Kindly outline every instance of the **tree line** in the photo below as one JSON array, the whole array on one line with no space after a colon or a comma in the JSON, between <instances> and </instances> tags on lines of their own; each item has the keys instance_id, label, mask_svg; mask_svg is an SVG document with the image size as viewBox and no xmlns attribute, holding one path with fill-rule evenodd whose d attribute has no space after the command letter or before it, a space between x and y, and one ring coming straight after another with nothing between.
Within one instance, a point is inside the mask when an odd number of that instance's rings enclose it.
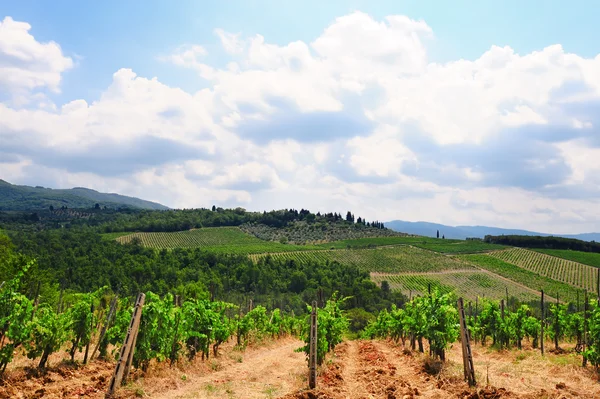
<instances>
[{"instance_id":1,"label":"tree line","mask_svg":"<svg viewBox=\"0 0 600 399\"><path fill-rule=\"evenodd\" d=\"M569 250L600 253L600 243L593 241L590 242L576 239L551 236L538 236L516 235L501 235L497 236L487 235L484 238L484 242L503 245L527 248L550 249Z\"/></svg>"}]
</instances>

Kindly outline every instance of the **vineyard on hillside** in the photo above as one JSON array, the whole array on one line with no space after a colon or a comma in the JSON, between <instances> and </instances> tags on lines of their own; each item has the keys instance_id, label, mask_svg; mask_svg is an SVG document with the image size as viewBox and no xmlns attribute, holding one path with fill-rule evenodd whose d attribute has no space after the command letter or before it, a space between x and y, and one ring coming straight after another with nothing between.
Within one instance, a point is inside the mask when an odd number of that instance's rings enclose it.
<instances>
[{"instance_id":1,"label":"vineyard on hillside","mask_svg":"<svg viewBox=\"0 0 600 399\"><path fill-rule=\"evenodd\" d=\"M474 270L458 270L439 273L390 274L380 273L371 273L371 279L379 285L383 281L387 281L391 289L400 291L407 296L426 295L429 288L438 290L443 293L454 292L468 300L474 301L478 298L485 298L498 300L506 297L506 289L510 296L524 302L535 300L539 297L538 293L484 271Z\"/></svg>"},{"instance_id":2,"label":"vineyard on hillside","mask_svg":"<svg viewBox=\"0 0 600 399\"><path fill-rule=\"evenodd\" d=\"M283 259L287 260L291 259L301 262L311 260L316 260L320 262L331 261L336 261L342 264L355 266L369 272L384 272L395 273L418 272L436 272L446 270L474 268L473 266L454 258L407 246L394 246L372 249L358 249L284 252L278 253L249 255L255 261L264 256L270 256L278 260Z\"/></svg>"},{"instance_id":3,"label":"vineyard on hillside","mask_svg":"<svg viewBox=\"0 0 600 399\"><path fill-rule=\"evenodd\" d=\"M591 291L596 292L596 282L598 269L594 267L560 258L521 248L512 248L501 251L491 252L489 255L506 262L510 263L537 274L548 277L554 280Z\"/></svg>"},{"instance_id":4,"label":"vineyard on hillside","mask_svg":"<svg viewBox=\"0 0 600 399\"><path fill-rule=\"evenodd\" d=\"M533 249L534 251L546 254L548 255L565 259L579 263L600 268L600 253L589 252L585 252L569 250L540 249Z\"/></svg>"},{"instance_id":5,"label":"vineyard on hillside","mask_svg":"<svg viewBox=\"0 0 600 399\"><path fill-rule=\"evenodd\" d=\"M477 253L482 252L487 252L495 250L500 250L506 248L505 246L474 240L437 240L421 243L415 243L414 245L420 248L442 253L451 254Z\"/></svg>"},{"instance_id":6,"label":"vineyard on hillside","mask_svg":"<svg viewBox=\"0 0 600 399\"><path fill-rule=\"evenodd\" d=\"M345 222L329 223L325 222L311 223L304 221L295 221L287 226L279 228L258 223L247 223L240 226L243 231L265 241L280 241L303 245L313 243L331 242L340 240L355 239L374 237L400 237L408 235L384 228L373 227L360 224L349 224Z\"/></svg>"},{"instance_id":7,"label":"vineyard on hillside","mask_svg":"<svg viewBox=\"0 0 600 399\"><path fill-rule=\"evenodd\" d=\"M488 254L473 254L471 255L461 255L459 258L467 262L472 263L481 268L508 279L516 282L536 291L544 290L547 295L558 296L561 300L576 301L578 297L583 298L584 294L583 290L572 286L535 273L531 271L509 263Z\"/></svg>"},{"instance_id":8,"label":"vineyard on hillside","mask_svg":"<svg viewBox=\"0 0 600 399\"><path fill-rule=\"evenodd\" d=\"M239 253L258 253L276 251L292 251L306 249L298 246L264 241L245 233L237 227L210 227L178 232L134 233L127 235L118 237L117 241L123 244L130 243L138 238L142 246L160 249L189 248L202 248L216 252Z\"/></svg>"}]
</instances>

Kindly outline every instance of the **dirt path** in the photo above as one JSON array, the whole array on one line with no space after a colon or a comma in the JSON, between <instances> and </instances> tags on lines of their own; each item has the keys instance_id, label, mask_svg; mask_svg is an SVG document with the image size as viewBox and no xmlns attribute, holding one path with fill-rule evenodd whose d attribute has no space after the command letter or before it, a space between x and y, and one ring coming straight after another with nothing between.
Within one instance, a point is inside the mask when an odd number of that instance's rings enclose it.
<instances>
[{"instance_id":1,"label":"dirt path","mask_svg":"<svg viewBox=\"0 0 600 399\"><path fill-rule=\"evenodd\" d=\"M225 366L223 370L219 370L205 375L189 378L186 382L176 389L162 392L150 393L149 397L157 397L169 399L214 398L246 398L250 399L261 398L275 398L300 388L306 376L307 365L304 354L293 352L303 344L296 339L287 339L278 342L269 348L261 348L246 354L240 354L241 358L237 358L232 364ZM148 390L144 391L148 394Z\"/></svg>"}]
</instances>

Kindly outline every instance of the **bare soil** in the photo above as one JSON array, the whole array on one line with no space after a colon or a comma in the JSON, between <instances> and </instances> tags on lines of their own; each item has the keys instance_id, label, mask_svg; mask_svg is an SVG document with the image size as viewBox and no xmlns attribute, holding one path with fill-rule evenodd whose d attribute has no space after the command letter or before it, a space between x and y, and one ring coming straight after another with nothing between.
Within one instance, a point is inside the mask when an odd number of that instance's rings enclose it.
<instances>
[{"instance_id":1,"label":"bare soil","mask_svg":"<svg viewBox=\"0 0 600 399\"><path fill-rule=\"evenodd\" d=\"M337 346L334 352L326 359L319 372L317 390L307 390L307 363L303 353L293 352L303 344L291 337L238 351L230 343L224 346L218 357L203 361L183 362L172 367L167 364L153 364L145 375L135 370L131 376L132 382L118 391L117 398L145 397L174 399L213 398L351 399L374 398L394 399L431 398L465 398L469 399L512 398L600 398L600 386L597 375L592 367L582 368L580 355L568 351L558 354L548 350L544 357L529 347L523 350L500 351L479 345L473 347L474 364L478 384L477 388L469 388L462 378L462 360L460 346L456 344L447 352L447 363L433 362L426 355L405 350L401 343L372 340L347 341ZM114 362L94 361L87 366L63 361L64 353L59 353L52 358L51 367L42 375L32 367L34 363L25 359L19 359L19 366L11 370L0 384L0 398L103 398L115 366Z\"/></svg>"}]
</instances>

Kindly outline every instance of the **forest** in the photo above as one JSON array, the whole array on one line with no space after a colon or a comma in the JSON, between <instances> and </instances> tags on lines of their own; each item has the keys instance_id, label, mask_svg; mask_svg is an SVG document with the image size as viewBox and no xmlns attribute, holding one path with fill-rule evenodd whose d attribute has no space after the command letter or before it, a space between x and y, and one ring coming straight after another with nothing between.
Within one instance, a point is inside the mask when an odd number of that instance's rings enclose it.
<instances>
[{"instance_id":1,"label":"forest","mask_svg":"<svg viewBox=\"0 0 600 399\"><path fill-rule=\"evenodd\" d=\"M277 307L298 314L305 312L305 305L315 298L318 289L326 298L338 290L341 295L353 297L345 303L348 308L362 308L371 312L403 302L403 298L399 293L384 292L371 281L367 272L335 262L283 260L266 257L254 262L246 256L212 253L197 248L191 249L157 250L143 247L136 243L124 245L101 238L100 234L90 229L65 229L36 232L14 232L0 239L0 247L4 255L0 257L0 281L8 280L17 273L25 262L36 260L23 279L23 293L31 297L38 293L42 302L57 304L61 293L92 292L104 286L121 295L132 297L141 292L151 291L161 295L169 293L187 298L198 298L210 295L213 299L239 303L249 298L269 308Z\"/></svg>"}]
</instances>

